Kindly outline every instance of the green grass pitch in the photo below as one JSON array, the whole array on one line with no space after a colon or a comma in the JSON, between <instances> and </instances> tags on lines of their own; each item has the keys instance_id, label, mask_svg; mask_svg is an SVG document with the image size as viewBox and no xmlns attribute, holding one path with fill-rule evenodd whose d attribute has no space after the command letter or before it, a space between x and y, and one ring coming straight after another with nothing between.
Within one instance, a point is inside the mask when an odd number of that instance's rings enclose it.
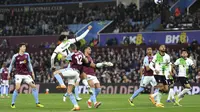
<instances>
[{"instance_id":1,"label":"green grass pitch","mask_svg":"<svg viewBox=\"0 0 200 112\"><path fill-rule=\"evenodd\" d=\"M165 108L157 108L153 105L151 103L148 99L148 95L143 94L139 96L134 100L135 106L133 107L130 106L127 100L131 95L127 94L128 95L108 95L100 94L98 97L98 101L102 102L102 106L97 109L93 108L88 110L86 102L89 97L89 95L80 95L83 99L82 101L78 102L80 107L81 107L81 112L199 112L200 110L200 95L191 96L187 95L185 97L181 102L182 106L184 107L179 107L175 106L174 107L172 103L165 103L166 97L168 96L164 95L161 101L165 104ZM19 94L17 98L16 105L16 109L11 109L10 106L11 98L7 99L0 99L0 112L69 112L72 108L73 106L69 100L68 98L66 102L62 102L62 94L47 94L49 95L44 94L40 94L40 102L46 107L42 108L39 108L35 107L34 99L32 95L23 94Z\"/></svg>"}]
</instances>

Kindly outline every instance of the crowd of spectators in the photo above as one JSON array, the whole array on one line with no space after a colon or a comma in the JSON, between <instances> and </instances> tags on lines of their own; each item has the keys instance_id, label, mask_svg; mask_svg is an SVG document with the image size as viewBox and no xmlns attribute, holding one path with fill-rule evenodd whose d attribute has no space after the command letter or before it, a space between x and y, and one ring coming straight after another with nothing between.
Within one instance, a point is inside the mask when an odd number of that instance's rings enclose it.
<instances>
[{"instance_id":1,"label":"crowd of spectators","mask_svg":"<svg viewBox=\"0 0 200 112\"><path fill-rule=\"evenodd\" d=\"M114 20L115 26L115 33L122 32L134 32L143 31L146 26L152 22L155 18L158 13L159 15L159 5L154 5L156 4L152 1L149 1L145 2L144 6L138 10L136 5L132 3L128 6L124 6L121 2L118 6L113 6L109 5L103 8L97 6L85 8L81 8L75 11L67 11L63 9L64 10L58 11L45 11L35 12L31 11L27 12L18 12L12 11L4 14L5 18L4 22L2 22L0 29L0 35L4 36L27 35L46 35L59 34L64 30L68 30L68 29L67 25L72 24L89 23L90 21L97 20L103 21L104 20Z\"/></svg>"},{"instance_id":2,"label":"crowd of spectators","mask_svg":"<svg viewBox=\"0 0 200 112\"><path fill-rule=\"evenodd\" d=\"M172 15L169 17L169 21L166 22L168 23L164 23L163 26L163 27L168 29L171 28L175 28L190 29L200 29L200 19L199 21L200 13L200 9L199 9L193 14L187 13L183 13L185 14L178 13L178 8L174 15Z\"/></svg>"},{"instance_id":3,"label":"crowd of spectators","mask_svg":"<svg viewBox=\"0 0 200 112\"><path fill-rule=\"evenodd\" d=\"M25 4L40 3L47 3L62 2L72 2L87 1L92 1L90 0L1 0L0 3L0 4L4 5L17 4Z\"/></svg>"},{"instance_id":4,"label":"crowd of spectators","mask_svg":"<svg viewBox=\"0 0 200 112\"><path fill-rule=\"evenodd\" d=\"M142 61L145 55L145 48L144 46L136 47L132 47L128 46L130 47L108 47L104 48L100 47L94 48L93 51L92 56L95 61L95 62L110 61L114 63L114 67L97 69L96 72L97 77L100 81L102 83L139 83L141 77L140 76L140 69L142 65ZM32 61L33 66L36 76L36 82L47 83L55 83L55 81L51 74L50 65L50 60L53 49L49 47L41 46L39 47L41 48L34 48L32 49L37 49L37 52L30 52L30 54ZM200 82L200 55L199 57L200 51L200 46L195 44L196 46L197 47L188 46L188 49L190 53L190 57L194 62L196 66L196 69L190 71L190 77L192 82ZM12 50L7 50L5 51L1 51L0 55L0 63L1 65L4 61L5 62L9 65L10 61L11 61L11 57L14 53L14 51ZM182 49L169 49L168 47L167 52L171 57L171 60L174 62L179 56L180 50ZM55 64L57 69L58 68L66 66L67 66L67 63L62 61L61 62L57 60ZM156 53L158 49L154 49L154 53ZM14 74L14 72L12 72L12 77Z\"/></svg>"},{"instance_id":5,"label":"crowd of spectators","mask_svg":"<svg viewBox=\"0 0 200 112\"><path fill-rule=\"evenodd\" d=\"M119 4L117 8L119 10L117 15L114 19L115 28L113 32L115 33L124 32L136 32L143 31L147 25L149 25L157 16L160 12L160 6L155 4L153 1L146 1L144 5L138 11L137 5L132 3L130 5L126 6L122 5L124 4Z\"/></svg>"}]
</instances>

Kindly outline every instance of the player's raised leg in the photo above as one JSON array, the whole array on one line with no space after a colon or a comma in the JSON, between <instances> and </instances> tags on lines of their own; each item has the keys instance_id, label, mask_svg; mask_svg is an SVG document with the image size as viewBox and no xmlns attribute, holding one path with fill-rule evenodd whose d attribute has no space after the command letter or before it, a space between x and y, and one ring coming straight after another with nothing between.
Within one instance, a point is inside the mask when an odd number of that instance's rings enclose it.
<instances>
[{"instance_id":1,"label":"player's raised leg","mask_svg":"<svg viewBox=\"0 0 200 112\"><path fill-rule=\"evenodd\" d=\"M89 84L89 81L87 79L87 73L86 75L83 71L83 73L81 73L81 76L82 82L86 87L87 88L90 95L94 94L93 90L92 89Z\"/></svg>"},{"instance_id":2,"label":"player's raised leg","mask_svg":"<svg viewBox=\"0 0 200 112\"><path fill-rule=\"evenodd\" d=\"M59 70L55 70L57 71L53 72L54 77L55 77L59 84L60 85L55 88L59 89L65 89L66 87L66 85L65 85L63 80L60 74L60 71Z\"/></svg>"},{"instance_id":3,"label":"player's raised leg","mask_svg":"<svg viewBox=\"0 0 200 112\"><path fill-rule=\"evenodd\" d=\"M179 80L184 87L184 89L176 96L175 100L175 104L179 106L183 106L180 104L180 102L183 98L185 95L186 94L191 90L191 87L189 83L187 78L183 77L179 77Z\"/></svg>"}]
</instances>

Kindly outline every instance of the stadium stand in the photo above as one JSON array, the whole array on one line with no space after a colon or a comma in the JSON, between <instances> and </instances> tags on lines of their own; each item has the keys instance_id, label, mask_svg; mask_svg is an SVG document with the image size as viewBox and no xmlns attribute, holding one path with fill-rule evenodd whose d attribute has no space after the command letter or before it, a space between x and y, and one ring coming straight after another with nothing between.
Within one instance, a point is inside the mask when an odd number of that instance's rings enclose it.
<instances>
[{"instance_id":1,"label":"stadium stand","mask_svg":"<svg viewBox=\"0 0 200 112\"><path fill-rule=\"evenodd\" d=\"M97 76L101 83L130 83L134 82L135 83L139 83L140 79L140 74L139 70L142 65L142 61L145 55L145 46L135 47L137 46L128 46L114 47L110 46L112 47L101 47L95 48L94 47L92 56L95 60L95 62L106 61L110 61L114 63L114 67L110 68L104 68L96 70L96 72ZM52 48L55 47L55 44L46 43L44 44L40 44L42 45L37 47L39 48L31 48L29 49L32 60L34 71L35 69L36 78L36 82L50 83L54 83L54 81L51 74L50 67L50 60L49 60L53 51ZM196 74L198 74L200 65L200 46L194 42L190 44L192 45L179 45L180 47L169 46L167 50L167 51L172 58L173 61L179 57L179 54L180 50L186 47L190 52L190 57L194 62L197 67L196 68L192 73L191 76L193 82L197 81L199 82L196 78ZM4 61L8 64L9 64L11 60L11 56L14 54L14 50L1 50L0 64L4 62ZM63 66L61 67L67 66L65 62L57 60L56 65L59 69L59 65ZM157 45L153 45L154 50L154 54L158 50L156 49Z\"/></svg>"}]
</instances>

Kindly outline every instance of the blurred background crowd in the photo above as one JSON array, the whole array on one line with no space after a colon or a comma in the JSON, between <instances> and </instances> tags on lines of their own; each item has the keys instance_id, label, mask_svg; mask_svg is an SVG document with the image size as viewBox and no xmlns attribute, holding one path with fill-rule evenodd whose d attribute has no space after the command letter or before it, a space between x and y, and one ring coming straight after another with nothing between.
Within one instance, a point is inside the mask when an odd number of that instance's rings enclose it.
<instances>
[{"instance_id":1,"label":"blurred background crowd","mask_svg":"<svg viewBox=\"0 0 200 112\"><path fill-rule=\"evenodd\" d=\"M138 8L136 4L132 3L126 6L120 2L118 6L112 5L108 5L104 7L100 7L97 5L92 6L87 8L83 7L73 11L69 10L64 10L40 11L39 12L33 11L26 12L26 11L22 12L18 12L13 10L10 12L5 12L4 17L4 22L0 26L0 35L4 36L8 36L31 35L54 35L59 34L63 31L70 30L68 27L69 24L75 24L88 23L95 20L101 21L108 20L114 20L113 24L109 28L109 30L104 32L112 32L116 33L123 32L135 32L144 31L145 28L157 18L161 11L162 6L156 4L151 0L147 0L142 7ZM23 0L15 0L17 1L9 0L4 0L0 2L11 4L22 3L52 2L57 1L66 1L64 0L27 0L29 1ZM163 25L171 27L173 23L169 22L170 26L166 23ZM73 1L84 1L82 0L70 0Z\"/></svg>"},{"instance_id":2,"label":"blurred background crowd","mask_svg":"<svg viewBox=\"0 0 200 112\"><path fill-rule=\"evenodd\" d=\"M114 63L114 67L106 68L96 69L96 74L101 83L139 83L141 77L140 76L140 69L142 65L143 61L144 56L145 58L146 52L146 47L144 46L138 46L140 47L132 46L127 47L123 46L125 47L109 47L93 48L92 57L95 61L96 62L109 61L113 63ZM55 82L50 69L50 61L51 55L53 51L53 47L39 46L40 51L34 52L30 51L31 48L29 49L32 62L36 77L36 82L49 83L53 83ZM200 51L200 46L195 44L195 46L185 46L190 53L190 57L194 62L196 66L196 69L190 69L190 77L192 82L196 82L200 83L200 55L199 57ZM6 51L1 51L0 63L6 62L8 66L10 62L13 54L14 54L14 50L8 50ZM173 48L169 47L171 48L167 48L167 52L171 57L172 62L173 62L178 58L180 57L180 52L184 47L180 49L181 48ZM67 62L63 61L56 60L56 68L60 68L65 67L67 66ZM154 55L157 51L157 50L158 46L154 48ZM12 72L12 77L14 74L14 72Z\"/></svg>"}]
</instances>

